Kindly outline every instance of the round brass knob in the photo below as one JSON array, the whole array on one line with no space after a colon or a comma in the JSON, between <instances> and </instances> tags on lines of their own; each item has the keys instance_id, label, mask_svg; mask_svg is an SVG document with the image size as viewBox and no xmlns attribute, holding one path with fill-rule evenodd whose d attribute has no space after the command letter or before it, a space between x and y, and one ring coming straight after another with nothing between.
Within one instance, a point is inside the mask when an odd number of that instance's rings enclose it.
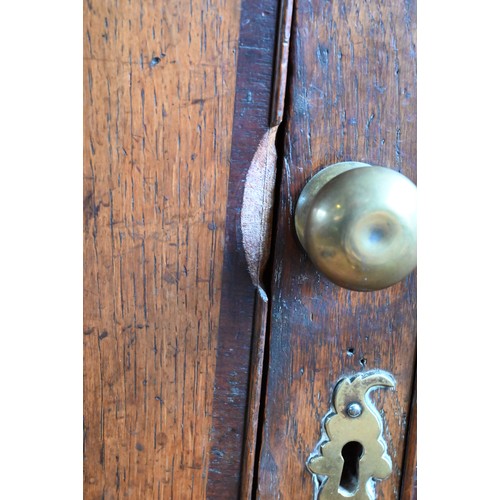
<instances>
[{"instance_id":1,"label":"round brass knob","mask_svg":"<svg viewBox=\"0 0 500 500\"><path fill-rule=\"evenodd\" d=\"M355 162L344 162L328 166L315 175L303 189L296 207L295 224L298 237L313 264L333 282L350 290L369 291L382 289L397 283L413 271L417 262L416 186L405 176L391 169Z\"/></svg>"}]
</instances>

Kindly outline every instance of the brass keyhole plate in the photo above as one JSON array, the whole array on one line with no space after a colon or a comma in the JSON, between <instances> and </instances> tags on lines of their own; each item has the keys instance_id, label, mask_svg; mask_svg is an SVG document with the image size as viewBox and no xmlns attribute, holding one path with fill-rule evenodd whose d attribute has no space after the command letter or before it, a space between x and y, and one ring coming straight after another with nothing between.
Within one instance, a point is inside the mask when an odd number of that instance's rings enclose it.
<instances>
[{"instance_id":1,"label":"brass keyhole plate","mask_svg":"<svg viewBox=\"0 0 500 500\"><path fill-rule=\"evenodd\" d=\"M313 475L315 486L314 498L321 500L335 500L347 498L358 500L372 500L376 498L375 481L387 478L392 470L392 463L387 451L387 446L382 436L383 424L381 416L369 397L369 393L378 387L395 387L395 380L389 373L379 370L374 370L350 377L342 378L337 384L334 391L331 411L323 419L323 435L307 462L307 467Z\"/></svg>"}]
</instances>

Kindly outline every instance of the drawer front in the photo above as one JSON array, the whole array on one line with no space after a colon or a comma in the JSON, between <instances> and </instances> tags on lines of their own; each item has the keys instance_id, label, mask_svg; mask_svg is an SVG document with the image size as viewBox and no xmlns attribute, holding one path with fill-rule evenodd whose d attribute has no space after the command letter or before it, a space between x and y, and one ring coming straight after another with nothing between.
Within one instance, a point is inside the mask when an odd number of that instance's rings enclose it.
<instances>
[{"instance_id":1,"label":"drawer front","mask_svg":"<svg viewBox=\"0 0 500 500\"><path fill-rule=\"evenodd\" d=\"M333 386L342 377L379 369L389 371L396 380L395 390L374 392L372 398L382 417L383 434L392 463L392 474L375 488L380 499L398 498L404 473L405 451L413 388L416 351L416 272L412 273L402 281L386 289L368 292L351 291L333 284L314 267L297 239L294 223L295 209L298 197L308 180L324 166L343 161L354 161L390 167L416 182L416 90L415 3L394 1L376 2L334 2L298 0L295 4L291 41L287 102L283 135L283 166L281 176L273 269L268 368L258 473L258 498L313 499L314 483L305 465L321 436L321 420L331 410Z\"/></svg>"}]
</instances>

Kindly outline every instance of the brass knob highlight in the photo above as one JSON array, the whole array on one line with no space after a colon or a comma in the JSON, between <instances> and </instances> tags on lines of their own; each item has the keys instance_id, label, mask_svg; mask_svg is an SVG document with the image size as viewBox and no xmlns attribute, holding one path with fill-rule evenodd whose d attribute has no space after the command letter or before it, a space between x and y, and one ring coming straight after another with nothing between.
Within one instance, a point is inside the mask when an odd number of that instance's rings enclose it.
<instances>
[{"instance_id":1,"label":"brass knob highlight","mask_svg":"<svg viewBox=\"0 0 500 500\"><path fill-rule=\"evenodd\" d=\"M301 193L296 207L295 224L298 238L314 265L334 283L348 289L360 291L371 291L386 288L402 280L416 267L417 259L416 186L405 176L388 168L355 162L344 162L328 166L315 175L306 185Z\"/></svg>"}]
</instances>

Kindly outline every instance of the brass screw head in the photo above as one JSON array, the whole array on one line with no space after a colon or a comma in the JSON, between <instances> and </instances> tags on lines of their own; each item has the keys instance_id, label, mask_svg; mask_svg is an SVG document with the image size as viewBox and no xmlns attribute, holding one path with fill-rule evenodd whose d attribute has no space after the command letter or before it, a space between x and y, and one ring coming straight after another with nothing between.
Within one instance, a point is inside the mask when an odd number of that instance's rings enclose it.
<instances>
[{"instance_id":1,"label":"brass screw head","mask_svg":"<svg viewBox=\"0 0 500 500\"><path fill-rule=\"evenodd\" d=\"M362 405L356 402L353 402L347 406L346 411L347 415L352 418L356 418L360 416L363 410Z\"/></svg>"}]
</instances>

